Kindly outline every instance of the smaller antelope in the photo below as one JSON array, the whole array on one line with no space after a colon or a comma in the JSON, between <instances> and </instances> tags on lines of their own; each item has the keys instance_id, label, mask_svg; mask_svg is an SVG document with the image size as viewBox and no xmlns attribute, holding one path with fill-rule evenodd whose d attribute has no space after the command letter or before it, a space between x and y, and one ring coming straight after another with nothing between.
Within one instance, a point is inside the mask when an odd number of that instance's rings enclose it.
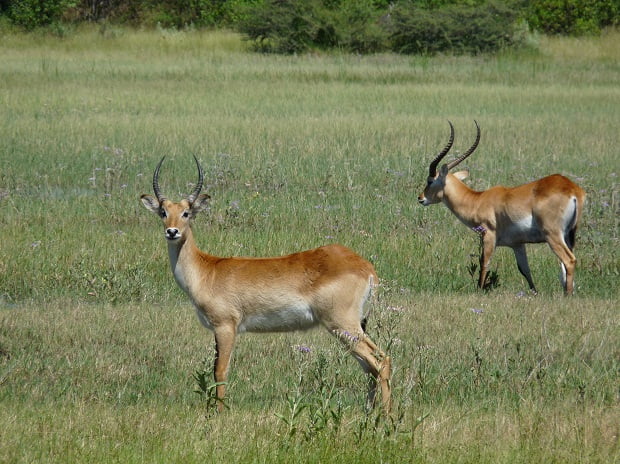
<instances>
[{"instance_id":1,"label":"smaller antelope","mask_svg":"<svg viewBox=\"0 0 620 464\"><path fill-rule=\"evenodd\" d=\"M572 251L575 244L577 226L582 212L586 194L581 188L566 177L556 174L513 188L498 186L480 192L472 190L462 181L469 175L468 171L449 172L474 152L480 140L480 127L476 121L477 135L474 144L461 156L437 169L439 163L449 151L454 141L454 126L449 122L451 133L447 145L430 164L426 188L418 197L419 203L425 206L443 202L460 221L481 234L483 243L478 286L484 288L490 260L496 246L507 246L513 249L519 270L526 279L532 292L537 294L528 264L525 244L547 242L561 262L560 280L566 294L573 294L576 258Z\"/></svg>"},{"instance_id":2,"label":"smaller antelope","mask_svg":"<svg viewBox=\"0 0 620 464\"><path fill-rule=\"evenodd\" d=\"M187 294L195 307L200 323L214 332L216 349L214 372L218 409L222 411L229 366L237 334L244 332L278 332L304 330L321 325L347 345L364 370L373 377L368 394L369 406L374 405L376 389L379 383L384 412L389 413L391 401L390 394L391 361L366 335L363 328L366 315L364 305L378 282L378 277L372 264L345 247L334 244L285 256L265 258L218 257L202 252L195 243L191 226L196 215L207 207L208 194L200 194L205 174L195 156L199 178L194 190L187 198L177 202L170 201L160 193L158 178L163 157L152 175L155 197L143 194L140 199L146 208L162 218L171 269L177 283Z\"/></svg>"}]
</instances>

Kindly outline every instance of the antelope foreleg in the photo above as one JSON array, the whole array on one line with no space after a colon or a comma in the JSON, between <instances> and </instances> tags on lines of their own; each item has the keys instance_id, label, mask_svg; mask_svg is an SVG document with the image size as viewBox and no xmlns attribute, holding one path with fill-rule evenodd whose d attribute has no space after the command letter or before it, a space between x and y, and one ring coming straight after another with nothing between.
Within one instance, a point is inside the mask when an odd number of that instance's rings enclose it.
<instances>
[{"instance_id":1,"label":"antelope foreleg","mask_svg":"<svg viewBox=\"0 0 620 464\"><path fill-rule=\"evenodd\" d=\"M226 389L226 384L230 362L235 341L236 332L233 328L223 327L215 330L216 354L214 366L214 379L216 383L216 389L217 409L221 412L224 408L225 393Z\"/></svg>"},{"instance_id":2,"label":"antelope foreleg","mask_svg":"<svg viewBox=\"0 0 620 464\"><path fill-rule=\"evenodd\" d=\"M495 249L495 235L487 231L486 231L483 237L482 242L482 250L480 258L480 271L478 285L479 289L484 289L485 287L488 272L490 261Z\"/></svg>"}]
</instances>

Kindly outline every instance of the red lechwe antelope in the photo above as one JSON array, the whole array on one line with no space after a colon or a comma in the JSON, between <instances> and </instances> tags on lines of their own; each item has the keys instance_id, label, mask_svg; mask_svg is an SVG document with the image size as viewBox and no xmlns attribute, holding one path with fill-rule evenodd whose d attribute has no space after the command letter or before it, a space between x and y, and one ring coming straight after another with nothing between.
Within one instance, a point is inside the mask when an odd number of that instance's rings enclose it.
<instances>
[{"instance_id":1,"label":"red lechwe antelope","mask_svg":"<svg viewBox=\"0 0 620 464\"><path fill-rule=\"evenodd\" d=\"M214 372L218 409L222 409L229 366L237 334L244 332L278 332L302 330L321 325L347 345L364 370L373 377L368 394L369 405L374 405L377 383L381 391L381 403L385 412L389 412L391 403L390 382L391 369L390 358L384 355L365 333L363 327L365 303L379 281L373 265L347 248L334 244L285 256L265 258L218 257L202 252L195 243L191 226L193 218L207 206L208 194L200 194L205 176L198 161L194 156L200 176L194 190L187 198L177 202L169 201L160 191L158 177L163 158L154 170L153 185L155 196L142 195L141 200L144 206L162 219L171 269L177 283L187 294L195 307L200 322L214 333L216 349Z\"/></svg>"},{"instance_id":2,"label":"red lechwe antelope","mask_svg":"<svg viewBox=\"0 0 620 464\"><path fill-rule=\"evenodd\" d=\"M474 152L480 140L480 128L476 121L477 135L474 144L461 156L437 169L439 163L446 155L454 142L454 127L449 121L451 132L450 139L444 148L430 164L426 188L419 196L419 203L425 206L443 202L459 220L482 235L482 249L478 287L483 288L485 284L490 260L496 246L507 246L513 249L519 270L526 279L532 292L536 293L528 263L525 244L547 242L561 262L560 279L566 294L572 294L574 289L574 276L576 260L573 250L578 222L582 213L586 194L581 188L566 177L556 174L513 188L498 186L480 192L472 190L461 181L469 175L468 171L449 172Z\"/></svg>"}]
</instances>

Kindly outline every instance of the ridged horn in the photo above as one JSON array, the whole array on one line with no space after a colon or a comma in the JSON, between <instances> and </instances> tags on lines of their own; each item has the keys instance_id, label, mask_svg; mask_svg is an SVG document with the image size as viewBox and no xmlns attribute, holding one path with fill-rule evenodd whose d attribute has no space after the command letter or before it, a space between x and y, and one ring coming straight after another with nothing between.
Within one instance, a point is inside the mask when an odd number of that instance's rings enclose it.
<instances>
[{"instance_id":1,"label":"ridged horn","mask_svg":"<svg viewBox=\"0 0 620 464\"><path fill-rule=\"evenodd\" d=\"M448 165L448 170L452 169L459 164L474 152L477 147L480 140L481 133L480 128L476 120L474 120L477 130L477 134L476 139L473 145L462 155L458 158L452 161Z\"/></svg>"},{"instance_id":2,"label":"ridged horn","mask_svg":"<svg viewBox=\"0 0 620 464\"><path fill-rule=\"evenodd\" d=\"M156 167L153 177L153 189L156 196L160 204L165 200L165 198L161 193L158 182L158 179L160 168L165 158L165 156L164 155Z\"/></svg>"},{"instance_id":3,"label":"ridged horn","mask_svg":"<svg viewBox=\"0 0 620 464\"><path fill-rule=\"evenodd\" d=\"M454 139L454 128L451 122L448 121L450 128L451 134L448 143L432 162L430 163L429 170L429 177L434 178L437 174L437 166L442 159L446 156L452 146Z\"/></svg>"},{"instance_id":4,"label":"ridged horn","mask_svg":"<svg viewBox=\"0 0 620 464\"><path fill-rule=\"evenodd\" d=\"M204 179L204 173L200 164L198 160L194 154L194 158L198 169L199 174L199 178L195 188L193 192L189 195L187 200L190 204L194 203L194 202L200 193L201 190L203 185Z\"/></svg>"}]
</instances>

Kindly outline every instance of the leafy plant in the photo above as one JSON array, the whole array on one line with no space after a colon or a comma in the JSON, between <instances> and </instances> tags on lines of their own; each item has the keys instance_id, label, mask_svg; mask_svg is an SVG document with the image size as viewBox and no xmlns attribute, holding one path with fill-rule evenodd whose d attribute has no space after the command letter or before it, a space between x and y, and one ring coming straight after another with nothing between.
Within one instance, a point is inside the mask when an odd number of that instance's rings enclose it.
<instances>
[{"instance_id":1,"label":"leafy plant","mask_svg":"<svg viewBox=\"0 0 620 464\"><path fill-rule=\"evenodd\" d=\"M246 34L253 42L256 49L263 52L288 53L299 53L307 50L312 44L319 28L315 13L316 1L302 2L291 0L267 0L252 7L245 20L240 23L238 27L240 31Z\"/></svg>"},{"instance_id":2,"label":"leafy plant","mask_svg":"<svg viewBox=\"0 0 620 464\"><path fill-rule=\"evenodd\" d=\"M520 38L515 27L519 10L509 3L495 2L486 2L480 5L457 4L444 6L440 8L421 8L415 3L402 2L397 5L391 14L390 35L392 51L408 54L424 54L431 55L442 52L448 52L458 54L472 54L496 52L502 49L520 45Z\"/></svg>"},{"instance_id":3,"label":"leafy plant","mask_svg":"<svg viewBox=\"0 0 620 464\"><path fill-rule=\"evenodd\" d=\"M533 29L549 34L581 35L599 33L602 28L608 26L618 25L620 20L620 3L616 0L593 0L589 1L573 0L534 0L529 2L526 11L526 18L529 24Z\"/></svg>"},{"instance_id":4,"label":"leafy plant","mask_svg":"<svg viewBox=\"0 0 620 464\"><path fill-rule=\"evenodd\" d=\"M379 20L383 12L372 0L343 0L339 1L313 0L306 2L300 2L292 0L267 0L255 5L246 16L245 20L240 22L239 28L253 43L256 49L265 52L288 53L300 53L314 48L325 49L338 49L350 52L366 53L384 50L387 33L381 26Z\"/></svg>"},{"instance_id":5,"label":"leafy plant","mask_svg":"<svg viewBox=\"0 0 620 464\"><path fill-rule=\"evenodd\" d=\"M287 410L283 413L275 413L276 417L285 425L287 437L292 438L300 434L304 440L310 440L328 431L333 437L338 433L344 416L344 410L341 400L341 391L335 381L334 369L330 366L326 354L321 351L314 351L307 347L299 346L294 348L296 352L299 366L296 387L292 393L287 394ZM340 358L348 358L351 356L342 352Z\"/></svg>"},{"instance_id":6,"label":"leafy plant","mask_svg":"<svg viewBox=\"0 0 620 464\"><path fill-rule=\"evenodd\" d=\"M479 239L478 254L470 254L470 262L467 268L468 273L472 278L472 279L477 287L478 283L479 264L478 263L483 251L484 245L483 238L486 231L483 226L479 226L472 229L479 235ZM500 287L499 276L495 270L489 270L487 273L482 288L486 291Z\"/></svg>"},{"instance_id":7,"label":"leafy plant","mask_svg":"<svg viewBox=\"0 0 620 464\"><path fill-rule=\"evenodd\" d=\"M47 26L60 20L64 12L70 8L75 6L77 2L74 0L22 0L18 1L12 1L8 2L7 15L12 22L29 30L42 26Z\"/></svg>"},{"instance_id":8,"label":"leafy plant","mask_svg":"<svg viewBox=\"0 0 620 464\"><path fill-rule=\"evenodd\" d=\"M220 385L224 385L226 382L212 382L212 359L208 357L204 361L201 367L194 372L192 376L196 383L196 390L193 391L199 395L205 400L207 411L215 411L217 406L221 403L226 407L228 406L224 399L217 397L216 388Z\"/></svg>"}]
</instances>

